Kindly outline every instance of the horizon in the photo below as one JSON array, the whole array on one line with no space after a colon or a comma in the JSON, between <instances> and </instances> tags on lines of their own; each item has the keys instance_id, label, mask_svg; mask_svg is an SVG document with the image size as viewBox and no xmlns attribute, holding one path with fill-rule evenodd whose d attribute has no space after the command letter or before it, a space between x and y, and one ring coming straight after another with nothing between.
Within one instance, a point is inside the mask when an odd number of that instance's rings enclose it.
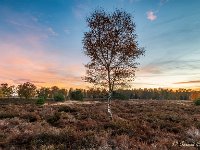
<instances>
[{"instance_id":1,"label":"horizon","mask_svg":"<svg viewBox=\"0 0 200 150\"><path fill-rule=\"evenodd\" d=\"M11 85L17 85L26 82L34 83L38 87L46 87L57 86L60 88L86 88L89 84L85 83L81 78L85 75L85 70L84 66L89 60L83 53L83 46L82 41L84 32L89 31L86 22L86 17L90 15L96 8L103 8L107 12L112 12L116 9L121 9L131 14L134 18L133 20L136 24L137 39L140 47L145 47L145 55L136 60L139 64L136 73L135 80L132 85L131 89L137 88L157 88L180 89L178 88L200 90L200 30L198 27L200 23L198 19L200 15L200 9L198 8L200 1L194 0L191 3L187 0L178 1L168 0L157 0L153 1L143 0L127 0L93 1L89 0L81 1L73 0L69 1L59 0L42 1L26 0L0 0L0 65L0 83L7 83Z\"/></svg>"}]
</instances>

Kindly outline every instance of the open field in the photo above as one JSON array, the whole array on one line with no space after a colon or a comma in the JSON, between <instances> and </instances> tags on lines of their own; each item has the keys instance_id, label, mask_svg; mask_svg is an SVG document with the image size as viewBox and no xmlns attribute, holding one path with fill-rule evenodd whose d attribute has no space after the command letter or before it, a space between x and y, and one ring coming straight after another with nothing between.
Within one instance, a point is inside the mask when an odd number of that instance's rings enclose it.
<instances>
[{"instance_id":1,"label":"open field","mask_svg":"<svg viewBox=\"0 0 200 150\"><path fill-rule=\"evenodd\" d=\"M55 105L55 103L51 103L40 106L32 104L2 104L0 110L0 149L84 149L121 149L187 149L196 149L194 145L198 146L198 141L200 141L200 107L196 106L191 101L154 101L148 100L144 101L140 100L136 100L132 101L112 101L112 110L115 118L112 121L107 118L106 107L106 102L77 102L71 101Z\"/></svg>"}]
</instances>

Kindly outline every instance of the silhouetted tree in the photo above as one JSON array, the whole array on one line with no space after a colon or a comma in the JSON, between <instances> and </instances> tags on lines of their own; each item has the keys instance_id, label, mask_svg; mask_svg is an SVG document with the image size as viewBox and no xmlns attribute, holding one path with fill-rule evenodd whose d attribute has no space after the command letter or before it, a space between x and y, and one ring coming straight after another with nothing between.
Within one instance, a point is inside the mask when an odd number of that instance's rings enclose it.
<instances>
[{"instance_id":1,"label":"silhouetted tree","mask_svg":"<svg viewBox=\"0 0 200 150\"><path fill-rule=\"evenodd\" d=\"M51 93L50 88L42 87L41 88L37 90L38 97L40 98L44 98L45 101L48 97L49 97Z\"/></svg>"},{"instance_id":2,"label":"silhouetted tree","mask_svg":"<svg viewBox=\"0 0 200 150\"><path fill-rule=\"evenodd\" d=\"M68 99L71 100L71 93L73 92L73 88L70 88L68 94Z\"/></svg>"},{"instance_id":3,"label":"silhouetted tree","mask_svg":"<svg viewBox=\"0 0 200 150\"><path fill-rule=\"evenodd\" d=\"M68 91L69 90L63 88L59 90L59 93L63 94L66 101L67 98L68 92Z\"/></svg>"},{"instance_id":4,"label":"silhouetted tree","mask_svg":"<svg viewBox=\"0 0 200 150\"><path fill-rule=\"evenodd\" d=\"M36 86L33 84L29 82L28 82L18 85L17 90L19 98L20 97L25 97L23 98L28 99L34 97L36 94Z\"/></svg>"},{"instance_id":5,"label":"silhouetted tree","mask_svg":"<svg viewBox=\"0 0 200 150\"><path fill-rule=\"evenodd\" d=\"M9 97L7 98L11 97L14 92L14 86L10 86L6 83L2 83L0 87L2 92L3 97Z\"/></svg>"},{"instance_id":6,"label":"silhouetted tree","mask_svg":"<svg viewBox=\"0 0 200 150\"><path fill-rule=\"evenodd\" d=\"M0 98L4 97L3 91L2 90L0 86Z\"/></svg>"},{"instance_id":7,"label":"silhouetted tree","mask_svg":"<svg viewBox=\"0 0 200 150\"><path fill-rule=\"evenodd\" d=\"M108 88L110 97L114 89L117 86L126 86L133 80L135 75L135 70L138 64L134 61L141 55L145 53L143 48L139 48L138 44L136 40L135 28L135 24L132 19L131 15L123 11L117 10L111 14L107 13L103 10L96 10L91 16L87 18L88 28L89 26L89 31L84 34L83 44L84 52L91 60L86 66L87 70L85 80L88 82L100 85ZM108 112L112 118L112 114L110 108L110 98L108 100Z\"/></svg>"},{"instance_id":8,"label":"silhouetted tree","mask_svg":"<svg viewBox=\"0 0 200 150\"><path fill-rule=\"evenodd\" d=\"M76 90L71 92L71 99L76 100L82 101L83 99L83 94L82 90L78 89L76 89Z\"/></svg>"},{"instance_id":9,"label":"silhouetted tree","mask_svg":"<svg viewBox=\"0 0 200 150\"><path fill-rule=\"evenodd\" d=\"M59 88L56 86L52 86L50 89L50 98L51 98L55 97L53 96L59 93Z\"/></svg>"}]
</instances>

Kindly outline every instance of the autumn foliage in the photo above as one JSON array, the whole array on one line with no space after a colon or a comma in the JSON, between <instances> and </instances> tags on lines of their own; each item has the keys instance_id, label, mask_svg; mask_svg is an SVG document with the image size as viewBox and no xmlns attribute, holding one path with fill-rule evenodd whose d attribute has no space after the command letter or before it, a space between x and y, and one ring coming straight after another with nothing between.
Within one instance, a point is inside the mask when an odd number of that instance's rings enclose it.
<instances>
[{"instance_id":1,"label":"autumn foliage","mask_svg":"<svg viewBox=\"0 0 200 150\"><path fill-rule=\"evenodd\" d=\"M101 9L93 12L87 19L87 24L89 28L89 31L84 33L83 43L84 53L90 58L90 62L86 66L87 71L86 72L85 81L98 85L102 86L106 88L111 92L118 86L126 86L134 79L135 73L137 66L136 60L139 56L144 54L144 49L139 46L137 40L136 41L137 36L135 32L136 26L131 15L125 11L117 10L112 13L108 13Z\"/></svg>"}]
</instances>

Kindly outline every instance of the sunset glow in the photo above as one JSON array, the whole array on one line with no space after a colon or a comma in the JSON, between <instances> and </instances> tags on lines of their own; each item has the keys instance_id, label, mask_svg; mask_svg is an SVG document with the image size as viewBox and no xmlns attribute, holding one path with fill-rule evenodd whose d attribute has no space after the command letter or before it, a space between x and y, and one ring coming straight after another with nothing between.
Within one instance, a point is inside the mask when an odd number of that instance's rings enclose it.
<instances>
[{"instance_id":1,"label":"sunset glow","mask_svg":"<svg viewBox=\"0 0 200 150\"><path fill-rule=\"evenodd\" d=\"M67 88L84 88L89 85L81 79L85 74L85 70L84 65L90 60L83 54L82 42L83 34L88 30L86 22L86 17L97 8L103 8L107 11L113 11L117 8L122 9L133 15L136 25L136 32L138 36L139 45L146 48L146 54L136 61L140 63L136 72L135 80L132 85L132 88L185 88L200 89L200 18L200 0L195 0L191 1L187 0L177 1L179 0L157 0L153 1L145 0L110 0L96 1L86 0L82 1L72 0L42 0L38 1L32 0L0 0L0 83L6 82L10 84L17 85L28 81L33 83L39 87L44 86L50 87L54 85Z\"/></svg>"}]
</instances>

